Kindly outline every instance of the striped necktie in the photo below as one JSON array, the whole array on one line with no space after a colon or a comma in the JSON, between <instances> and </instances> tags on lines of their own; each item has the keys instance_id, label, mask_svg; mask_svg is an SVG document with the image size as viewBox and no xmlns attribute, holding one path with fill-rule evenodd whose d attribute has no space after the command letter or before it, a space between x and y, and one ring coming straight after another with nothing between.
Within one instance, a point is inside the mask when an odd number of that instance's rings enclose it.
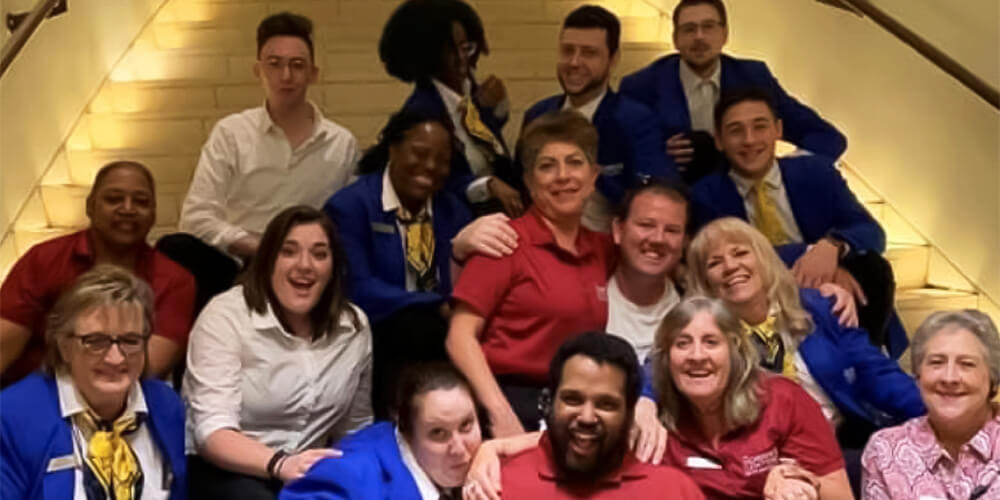
<instances>
[{"instance_id":1,"label":"striped necktie","mask_svg":"<svg viewBox=\"0 0 1000 500\"><path fill-rule=\"evenodd\" d=\"M87 452L84 459L89 470L97 480L100 487L96 494L104 493L101 499L114 500L129 500L138 499L141 495L143 479L143 474L136 454L124 437L138 429L140 421L135 413L123 415L110 424L102 423L89 411L75 414L76 425L92 436L88 439ZM88 488L88 500L96 500L89 495L94 488Z\"/></svg>"}]
</instances>

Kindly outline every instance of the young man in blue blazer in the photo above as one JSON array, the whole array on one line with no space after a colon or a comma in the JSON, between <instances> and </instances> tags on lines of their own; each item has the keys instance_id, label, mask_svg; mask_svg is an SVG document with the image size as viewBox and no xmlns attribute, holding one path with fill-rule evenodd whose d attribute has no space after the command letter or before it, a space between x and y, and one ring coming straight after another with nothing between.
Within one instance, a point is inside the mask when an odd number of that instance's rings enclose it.
<instances>
[{"instance_id":1,"label":"young man in blue blazer","mask_svg":"<svg viewBox=\"0 0 1000 500\"><path fill-rule=\"evenodd\" d=\"M892 310L895 285L891 267L881 254L886 248L886 235L878 223L852 193L831 159L813 154L777 159L775 152L776 143L782 137L783 125L767 90L748 88L724 94L715 110L716 144L728 159L729 169L704 176L693 188L692 196L695 226L699 227L717 218L733 215L746 220L759 229L775 246L782 259L792 270L801 287L815 288L824 283L834 282L853 292L859 301L859 322L869 333L875 346L885 345ZM894 337L893 342L905 341L905 332L902 339Z\"/></svg>"},{"instance_id":2,"label":"young man in blue blazer","mask_svg":"<svg viewBox=\"0 0 1000 500\"><path fill-rule=\"evenodd\" d=\"M564 93L546 98L536 103L524 113L524 126L542 114L563 109L575 109L592 121L599 134L598 162L601 166L601 174L597 182L597 191L585 210L584 223L592 230L609 231L612 208L621 202L626 190L642 177L673 177L678 173L664 151L664 135L653 114L645 105L609 89L610 73L620 58L620 22L614 14L599 6L585 5L574 10L565 18L560 36L557 75Z\"/></svg>"},{"instance_id":3,"label":"young man in blue blazer","mask_svg":"<svg viewBox=\"0 0 1000 500\"><path fill-rule=\"evenodd\" d=\"M804 150L837 159L846 149L846 139L837 129L814 111L786 93L763 61L735 58L721 53L728 37L728 24L725 6L721 0L682 0L673 11L673 42L678 52L661 58L621 80L620 92L645 104L654 111L662 123L667 140L667 152L685 175L685 179L692 182L724 161L712 144L711 135L714 130L712 114L721 92L746 87L759 87L767 90L775 104L776 113L784 123L785 140Z\"/></svg>"}]
</instances>

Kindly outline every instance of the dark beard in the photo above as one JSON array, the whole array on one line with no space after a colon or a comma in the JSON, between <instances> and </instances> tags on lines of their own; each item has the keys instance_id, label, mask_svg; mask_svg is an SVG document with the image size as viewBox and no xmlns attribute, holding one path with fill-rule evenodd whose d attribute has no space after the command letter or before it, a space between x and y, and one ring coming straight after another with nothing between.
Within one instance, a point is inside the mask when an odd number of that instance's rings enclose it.
<instances>
[{"instance_id":1,"label":"dark beard","mask_svg":"<svg viewBox=\"0 0 1000 500\"><path fill-rule=\"evenodd\" d=\"M552 446L553 456L560 481L572 484L580 484L593 483L606 476L620 467L627 452L629 425L623 425L621 433L614 442L613 446L607 449L599 448L597 457L593 465L585 469L576 469L570 466L567 460L569 445L569 433L568 429L564 432L552 432L551 422L549 422L550 441Z\"/></svg>"},{"instance_id":2,"label":"dark beard","mask_svg":"<svg viewBox=\"0 0 1000 500\"><path fill-rule=\"evenodd\" d=\"M557 73L557 78L561 87L568 97L571 96L583 95L607 85L609 80L609 72L605 72L601 77L592 79L586 84L582 90L573 94L569 94L564 83L562 76Z\"/></svg>"}]
</instances>

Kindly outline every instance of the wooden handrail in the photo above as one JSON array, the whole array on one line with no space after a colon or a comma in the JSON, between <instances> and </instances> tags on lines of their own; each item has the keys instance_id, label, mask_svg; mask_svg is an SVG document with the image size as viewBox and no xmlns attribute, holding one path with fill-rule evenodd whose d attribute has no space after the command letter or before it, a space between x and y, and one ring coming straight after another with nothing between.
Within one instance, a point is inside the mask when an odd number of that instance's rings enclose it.
<instances>
[{"instance_id":1,"label":"wooden handrail","mask_svg":"<svg viewBox=\"0 0 1000 500\"><path fill-rule=\"evenodd\" d=\"M1000 110L1000 91L972 72L960 63L905 26L893 17L867 0L837 0L868 17L877 24L911 47L995 108Z\"/></svg>"},{"instance_id":2,"label":"wooden handrail","mask_svg":"<svg viewBox=\"0 0 1000 500\"><path fill-rule=\"evenodd\" d=\"M0 54L0 78L4 74L20 51L39 26L59 0L39 0L33 9L4 45Z\"/></svg>"}]
</instances>

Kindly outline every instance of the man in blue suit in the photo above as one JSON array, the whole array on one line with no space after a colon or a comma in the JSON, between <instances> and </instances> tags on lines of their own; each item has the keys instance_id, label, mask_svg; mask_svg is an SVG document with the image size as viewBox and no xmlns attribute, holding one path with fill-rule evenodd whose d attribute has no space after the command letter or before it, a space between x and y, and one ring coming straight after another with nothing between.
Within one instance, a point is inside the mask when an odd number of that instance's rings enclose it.
<instances>
[{"instance_id":1,"label":"man in blue suit","mask_svg":"<svg viewBox=\"0 0 1000 500\"><path fill-rule=\"evenodd\" d=\"M694 186L692 194L695 226L699 227L717 218L731 216L742 218L757 227L774 245L802 287L815 288L824 283L834 282L854 293L860 303L859 320L877 346L884 345L892 308L895 285L890 264L881 256L887 246L884 230L851 192L830 158L813 155L776 159L775 147L783 132L783 121L779 118L768 91L761 89L746 88L723 94L715 113L717 147L728 157L730 168L707 175Z\"/></svg>"},{"instance_id":2,"label":"man in blue suit","mask_svg":"<svg viewBox=\"0 0 1000 500\"><path fill-rule=\"evenodd\" d=\"M846 139L834 126L824 120L814 111L787 94L762 61L735 58L721 53L728 37L727 12L721 0L681 0L673 12L673 41L678 53L665 56L622 80L619 92L645 104L656 113L663 125L667 138L667 151L688 181L692 182L724 161L712 143L713 111L721 93L737 88L754 87L766 89L775 103L776 112L784 124L784 140L812 153L837 158L846 150Z\"/></svg>"},{"instance_id":3,"label":"man in blue suit","mask_svg":"<svg viewBox=\"0 0 1000 500\"><path fill-rule=\"evenodd\" d=\"M601 166L601 174L597 182L597 190L585 206L584 223L589 229L608 232L613 208L621 202L626 190L642 177L671 177L677 174L663 147L665 137L654 116L646 106L609 89L610 73L619 60L620 22L614 14L599 6L585 5L574 10L565 18L560 36L557 75L564 93L541 100L525 112L523 127L542 114L563 109L574 109L592 121L599 134L598 162Z\"/></svg>"}]
</instances>

